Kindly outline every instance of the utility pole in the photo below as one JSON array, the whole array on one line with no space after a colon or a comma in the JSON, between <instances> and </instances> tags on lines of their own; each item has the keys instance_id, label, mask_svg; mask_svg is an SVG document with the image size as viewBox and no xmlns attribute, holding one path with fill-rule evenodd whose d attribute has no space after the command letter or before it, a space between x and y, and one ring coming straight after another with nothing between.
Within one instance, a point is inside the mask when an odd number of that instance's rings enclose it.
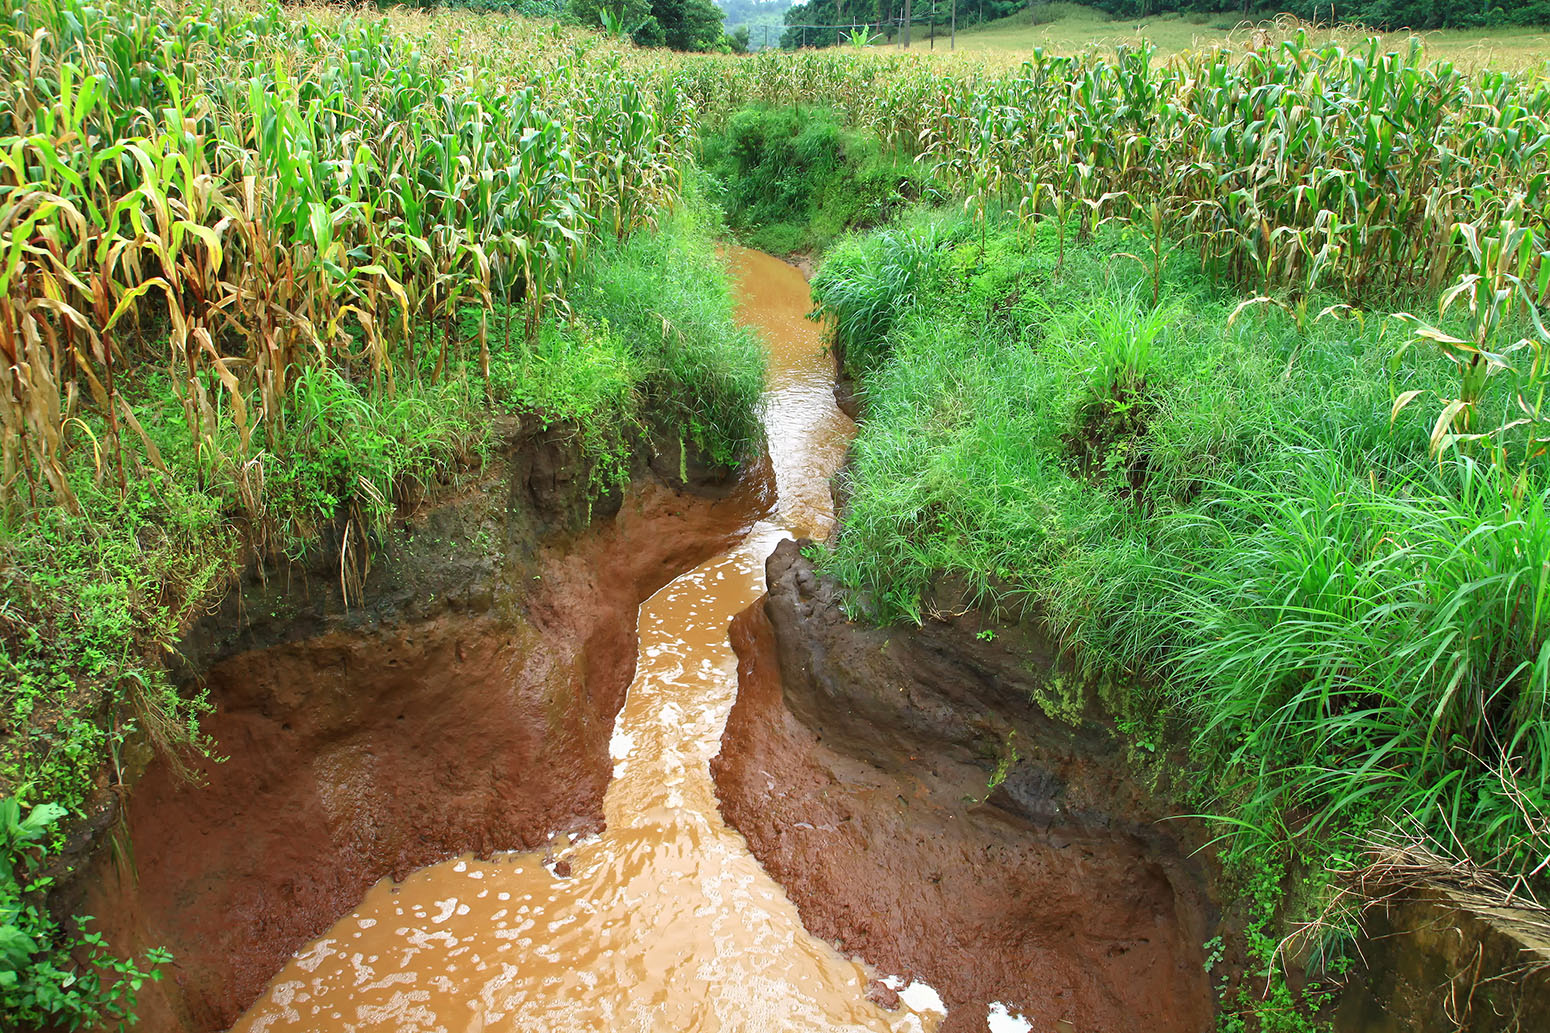
<instances>
[{"instance_id":1,"label":"utility pole","mask_svg":"<svg viewBox=\"0 0 1550 1033\"><path fill-rule=\"evenodd\" d=\"M950 50L955 50L956 38L956 12L957 0L948 0L952 3L951 26L951 35Z\"/></svg>"},{"instance_id":2,"label":"utility pole","mask_svg":"<svg viewBox=\"0 0 1550 1033\"><path fill-rule=\"evenodd\" d=\"M932 0L931 17L929 36L929 49L934 51L935 26L936 22L936 0Z\"/></svg>"},{"instance_id":3,"label":"utility pole","mask_svg":"<svg viewBox=\"0 0 1550 1033\"><path fill-rule=\"evenodd\" d=\"M910 44L910 32L912 16L912 0L904 0L904 11L901 35L901 49L908 49Z\"/></svg>"}]
</instances>

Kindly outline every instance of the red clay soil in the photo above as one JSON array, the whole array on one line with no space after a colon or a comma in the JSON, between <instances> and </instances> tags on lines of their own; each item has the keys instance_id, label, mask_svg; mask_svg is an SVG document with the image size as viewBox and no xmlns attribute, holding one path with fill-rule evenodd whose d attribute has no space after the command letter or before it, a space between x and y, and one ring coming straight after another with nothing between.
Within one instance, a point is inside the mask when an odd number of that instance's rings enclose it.
<instances>
[{"instance_id":1,"label":"red clay soil","mask_svg":"<svg viewBox=\"0 0 1550 1033\"><path fill-rule=\"evenodd\" d=\"M83 905L118 946L165 944L178 958L165 983L142 996L142 1029L223 1030L255 999L289 956L354 906L373 883L458 854L538 847L552 830L598 830L610 768L607 745L636 657L636 610L646 595L732 542L760 502L746 491L727 501L696 498L647 479L612 518L575 537L540 549L517 583L469 592L460 608L425 619L371 621L230 656L204 672L217 711L203 724L226 761L201 765L202 788L154 762L135 787L127 809L135 875L102 850Z\"/></svg>"},{"instance_id":2,"label":"red clay soil","mask_svg":"<svg viewBox=\"0 0 1550 1033\"><path fill-rule=\"evenodd\" d=\"M989 1004L1000 1001L1044 1031L1200 1033L1213 1025L1213 1005L1200 948L1212 926L1204 874L1152 820L1102 740L1051 722L1028 704L1028 679L1054 661L1038 640L1006 641L1013 628L986 642L966 614L919 629L870 629L845 621L832 588L820 581L790 542L768 561L769 596L736 619L731 634L739 656L740 689L714 769L723 812L796 903L808 928L887 972L930 983L950 1008L943 1033L985 1029ZM986 792L995 749L1010 762L1009 738L1019 753L998 790Z\"/></svg>"}]
</instances>

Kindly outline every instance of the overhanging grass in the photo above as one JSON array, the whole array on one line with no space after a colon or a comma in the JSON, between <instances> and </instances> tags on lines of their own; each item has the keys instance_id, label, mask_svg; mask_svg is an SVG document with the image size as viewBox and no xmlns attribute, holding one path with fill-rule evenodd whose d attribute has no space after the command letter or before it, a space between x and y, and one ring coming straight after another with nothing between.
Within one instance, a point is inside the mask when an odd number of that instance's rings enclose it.
<instances>
[{"instance_id":1,"label":"overhanging grass","mask_svg":"<svg viewBox=\"0 0 1550 1033\"><path fill-rule=\"evenodd\" d=\"M1008 221L994 220L983 249L975 225L956 216L927 216L886 236L842 245L814 282L860 374L869 412L855 447L854 490L845 524L824 564L878 620L919 619L923 590L944 572L959 575L987 602L1036 602L1087 665L1134 676L1134 714L1164 713L1188 730L1210 789L1198 803L1220 812L1240 851L1325 861L1366 831L1394 823L1518 874L1534 871L1546 855L1538 817L1550 802L1545 736L1550 539L1542 461L1516 482L1469 458L1439 461L1428 452L1429 419L1404 413L1391 425L1392 400L1403 390L1451 391L1455 369L1435 354L1399 353L1403 327L1377 317L1296 321L1282 310L1247 311L1229 326L1233 305L1181 262L1167 272L1158 314L1144 273L1115 252L1134 250L1124 239L1103 237L1068 252L1061 274L1046 235L1030 248ZM923 283L890 308L889 286L924 265ZM1505 382L1493 386L1485 411L1504 411Z\"/></svg>"},{"instance_id":2,"label":"overhanging grass","mask_svg":"<svg viewBox=\"0 0 1550 1033\"><path fill-rule=\"evenodd\" d=\"M764 385L765 354L755 335L736 324L731 294L714 241L718 212L692 204L674 221L652 234L635 234L625 245L606 245L593 255L572 296L577 310L616 336L628 348L628 364L646 408L663 431L682 435L717 463L730 464L743 458L763 437L757 409Z\"/></svg>"}]
</instances>

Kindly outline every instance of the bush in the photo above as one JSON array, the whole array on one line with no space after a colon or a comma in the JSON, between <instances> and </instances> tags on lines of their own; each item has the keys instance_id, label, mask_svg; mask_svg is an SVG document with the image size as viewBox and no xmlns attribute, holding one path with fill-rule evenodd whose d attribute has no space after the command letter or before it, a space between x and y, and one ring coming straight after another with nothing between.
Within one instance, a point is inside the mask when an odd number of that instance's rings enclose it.
<instances>
[{"instance_id":1,"label":"bush","mask_svg":"<svg viewBox=\"0 0 1550 1033\"><path fill-rule=\"evenodd\" d=\"M36 875L39 860L47 848L52 826L68 813L58 804L39 804L23 814L17 798L0 799L0 1014L16 1025L7 1028L82 1028L131 1017L136 994L147 980L158 980L169 955L160 949L148 952L145 970L135 962L114 958L99 934L76 935L59 928L41 900L52 880Z\"/></svg>"},{"instance_id":2,"label":"bush","mask_svg":"<svg viewBox=\"0 0 1550 1033\"><path fill-rule=\"evenodd\" d=\"M832 113L820 108L748 108L733 114L725 131L704 141L704 166L721 185L721 200L730 227L752 247L779 254L821 249L847 229L877 224L925 191L927 181L923 173L909 160L885 154L875 137L844 129Z\"/></svg>"}]
</instances>

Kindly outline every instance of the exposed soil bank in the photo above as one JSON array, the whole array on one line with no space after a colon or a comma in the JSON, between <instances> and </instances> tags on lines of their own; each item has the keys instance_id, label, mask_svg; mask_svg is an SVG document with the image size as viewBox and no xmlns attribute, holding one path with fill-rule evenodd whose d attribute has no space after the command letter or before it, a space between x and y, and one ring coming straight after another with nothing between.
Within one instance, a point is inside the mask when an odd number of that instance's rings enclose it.
<instances>
[{"instance_id":1,"label":"exposed soil bank","mask_svg":"<svg viewBox=\"0 0 1550 1033\"><path fill-rule=\"evenodd\" d=\"M342 605L338 553L237 591L190 636L186 650L217 707L203 724L226 762L199 764L200 787L155 760L134 785L126 815L132 860L105 845L62 906L88 912L121 950L164 944L178 959L164 982L141 996L143 1029L222 1030L237 1018L289 956L359 902L372 883L461 853L534 848L552 831L596 831L611 767L607 743L636 662L636 607L662 584L726 547L768 503L768 472L763 465L738 487L725 471L706 471L687 461L691 484L671 486L681 465L675 451L640 469L628 495L586 503L586 466L564 434L528 427L509 436L503 461L463 496L403 523L348 610Z\"/></svg>"},{"instance_id":2,"label":"exposed soil bank","mask_svg":"<svg viewBox=\"0 0 1550 1033\"><path fill-rule=\"evenodd\" d=\"M1212 1026L1214 1005L1201 947L1217 923L1204 871L1178 839L1184 828L1154 823L1164 813L1137 785L1109 735L1052 721L1030 700L1064 678L1054 650L1031 625L992 625L968 610L915 629L874 629L847 622L832 587L818 578L796 544L787 542L767 562L769 596L735 621L732 636L740 658L740 693L713 769L725 818L746 836L756 856L797 902L807 927L889 972L928 981L950 1006L943 1031L983 1030L991 1002L1001 1002L1042 1030L1122 1030L1198 1033ZM999 763L1006 777L992 793L986 787Z\"/></svg>"},{"instance_id":3,"label":"exposed soil bank","mask_svg":"<svg viewBox=\"0 0 1550 1033\"><path fill-rule=\"evenodd\" d=\"M1364 936L1358 950L1358 970L1350 979L1334 1019L1337 1033L1429 1033L1464 1029L1473 1033L1515 1033L1550 1029L1550 910L1527 904L1506 905L1499 889L1485 894L1464 887L1376 888L1386 899L1367 907L1362 920Z\"/></svg>"}]
</instances>

